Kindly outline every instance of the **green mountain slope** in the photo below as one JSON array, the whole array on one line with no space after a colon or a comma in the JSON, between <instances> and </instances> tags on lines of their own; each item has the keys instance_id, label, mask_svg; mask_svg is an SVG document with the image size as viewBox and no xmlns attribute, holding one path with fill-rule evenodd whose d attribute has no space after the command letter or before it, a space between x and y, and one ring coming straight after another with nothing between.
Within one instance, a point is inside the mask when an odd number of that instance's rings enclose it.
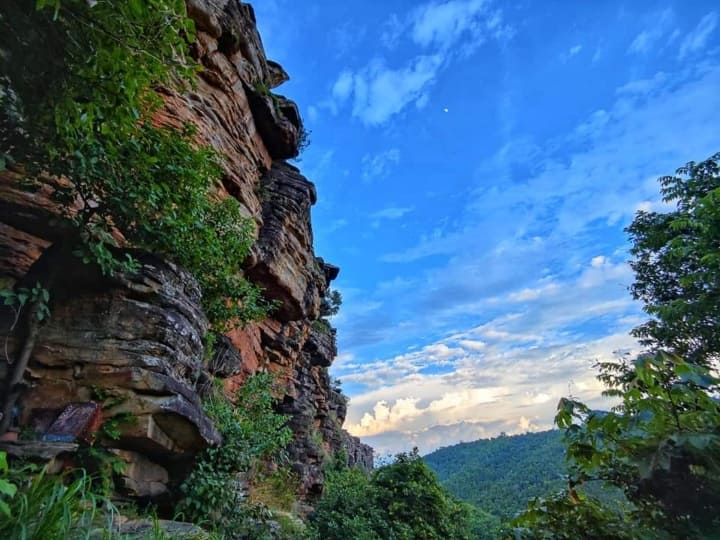
<instances>
[{"instance_id":1,"label":"green mountain slope","mask_svg":"<svg viewBox=\"0 0 720 540\"><path fill-rule=\"evenodd\" d=\"M564 484L563 476L566 470L561 432L555 430L514 436L501 436L496 438L460 444L440 449L423 458L431 469L437 474L443 486L455 496L495 516L507 520L523 509L530 498L549 494L561 489Z\"/></svg>"}]
</instances>

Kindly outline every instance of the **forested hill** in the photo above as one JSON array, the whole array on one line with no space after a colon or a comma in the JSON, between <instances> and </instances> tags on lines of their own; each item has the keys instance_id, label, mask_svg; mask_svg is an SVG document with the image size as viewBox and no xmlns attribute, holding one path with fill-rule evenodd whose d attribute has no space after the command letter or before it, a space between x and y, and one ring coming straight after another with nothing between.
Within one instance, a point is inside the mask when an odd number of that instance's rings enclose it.
<instances>
[{"instance_id":1,"label":"forested hill","mask_svg":"<svg viewBox=\"0 0 720 540\"><path fill-rule=\"evenodd\" d=\"M564 486L565 462L561 431L554 430L514 436L504 436L456 445L440 449L422 458L438 476L443 486L454 495L497 517L507 519L525 508L528 500L535 496L541 496L558 491Z\"/></svg>"}]
</instances>

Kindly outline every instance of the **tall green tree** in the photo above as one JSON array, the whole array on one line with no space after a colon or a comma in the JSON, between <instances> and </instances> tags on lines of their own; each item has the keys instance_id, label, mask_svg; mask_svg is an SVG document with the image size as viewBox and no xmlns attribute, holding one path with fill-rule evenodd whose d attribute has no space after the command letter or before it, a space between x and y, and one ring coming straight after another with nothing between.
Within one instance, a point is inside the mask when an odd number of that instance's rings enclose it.
<instances>
[{"instance_id":1,"label":"tall green tree","mask_svg":"<svg viewBox=\"0 0 720 540\"><path fill-rule=\"evenodd\" d=\"M720 380L712 367L720 354L718 331L720 319L720 153L701 163L690 163L677 171L677 175L660 178L665 202L675 202L676 209L668 213L640 212L628 230L633 242L633 267L637 275L631 292L654 318L633 331L652 352L633 360L600 364L600 379L608 388L604 394L621 400L611 411L596 411L573 399L561 399L555 423L564 430L570 469L568 490L556 496L531 502L527 511L516 522L520 536L528 538L573 538L585 525L585 538L716 538L720 523ZM598 480L623 491L629 505L610 508L595 499L578 494L577 488L590 480Z\"/></svg>"},{"instance_id":2,"label":"tall green tree","mask_svg":"<svg viewBox=\"0 0 720 540\"><path fill-rule=\"evenodd\" d=\"M676 206L671 212L652 212L640 211L627 230L631 240L632 267L637 276L631 290L634 298L643 302L645 310L652 318L632 332L643 344L654 349L665 349L673 351L691 361L707 363L720 356L720 226L720 152L700 163L692 162L677 170L676 175L660 178L663 200Z\"/></svg>"},{"instance_id":3,"label":"tall green tree","mask_svg":"<svg viewBox=\"0 0 720 540\"><path fill-rule=\"evenodd\" d=\"M326 492L317 505L312 520L320 538L324 540L358 539L407 540L421 539L432 540L468 540L474 537L472 531L472 511L470 507L453 499L440 485L435 475L415 451L398 454L393 462L377 469L369 475L358 469L329 472Z\"/></svg>"}]
</instances>

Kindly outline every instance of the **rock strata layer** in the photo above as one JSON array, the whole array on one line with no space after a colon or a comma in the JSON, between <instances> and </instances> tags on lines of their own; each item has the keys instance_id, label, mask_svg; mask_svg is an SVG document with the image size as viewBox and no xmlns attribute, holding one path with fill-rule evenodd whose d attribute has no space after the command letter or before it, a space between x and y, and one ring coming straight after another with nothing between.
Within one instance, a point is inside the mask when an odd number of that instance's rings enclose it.
<instances>
[{"instance_id":1,"label":"rock strata layer","mask_svg":"<svg viewBox=\"0 0 720 540\"><path fill-rule=\"evenodd\" d=\"M272 91L289 78L281 66L266 58L251 5L233 0L187 0L188 12L199 30L191 53L203 68L191 91L161 90L164 105L155 118L156 124L178 127L189 122L196 127L197 143L213 146L222 157L223 175L218 197L236 197L245 215L256 221L257 240L243 272L280 306L269 319L216 337L215 357L207 365L203 361L203 345L208 323L200 307L200 290L189 273L150 254L136 253L143 266L138 273L108 279L77 261L65 261L57 289L65 292L53 298L51 321L42 327L32 355L15 421L26 432L46 433L69 404L98 403L99 418L86 417L88 424L80 437L104 444L128 465L117 487L125 497L164 497L177 471L205 446L220 444L222 438L203 411L200 396L203 386L214 377L222 379L226 392L232 395L248 376L261 370L276 373L281 388L280 411L289 414L294 437L288 452L301 483L301 495L311 498L323 491L323 465L342 449L350 463L372 468L372 450L341 430L346 412L346 400L333 386L327 371L337 353L334 330L318 322L321 300L339 269L314 255L310 210L317 197L314 185L285 160L297 156L304 129L296 104ZM0 286L31 285L37 269L52 263L52 246L66 235L47 182L39 190L25 191L19 184L28 181L20 164L0 172ZM72 454L77 442L63 442L61 432L56 442L1 442L17 456L53 459ZM11 308L0 311L0 338L12 352L18 349L23 337L14 325L15 315ZM114 417L118 434L115 440L105 440L102 425ZM0 380L8 371L2 361Z\"/></svg>"}]
</instances>

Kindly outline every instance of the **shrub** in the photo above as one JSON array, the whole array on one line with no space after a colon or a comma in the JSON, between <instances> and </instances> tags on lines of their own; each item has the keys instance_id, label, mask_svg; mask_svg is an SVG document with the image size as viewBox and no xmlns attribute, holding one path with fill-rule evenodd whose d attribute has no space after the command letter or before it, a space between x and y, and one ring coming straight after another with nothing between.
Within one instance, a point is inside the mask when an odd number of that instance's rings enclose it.
<instances>
[{"instance_id":1,"label":"shrub","mask_svg":"<svg viewBox=\"0 0 720 540\"><path fill-rule=\"evenodd\" d=\"M198 457L195 468L181 488L185 496L179 506L179 511L187 518L199 523L210 522L219 530L231 530L244 520L240 507L243 503L238 484L239 474L248 471L259 462L276 457L289 442L292 434L286 425L287 417L274 412L273 379L269 374L258 374L249 378L237 393L235 403L230 402L221 391L217 389L205 403L206 412L212 418L223 437L222 446L207 449Z\"/></svg>"}]
</instances>

